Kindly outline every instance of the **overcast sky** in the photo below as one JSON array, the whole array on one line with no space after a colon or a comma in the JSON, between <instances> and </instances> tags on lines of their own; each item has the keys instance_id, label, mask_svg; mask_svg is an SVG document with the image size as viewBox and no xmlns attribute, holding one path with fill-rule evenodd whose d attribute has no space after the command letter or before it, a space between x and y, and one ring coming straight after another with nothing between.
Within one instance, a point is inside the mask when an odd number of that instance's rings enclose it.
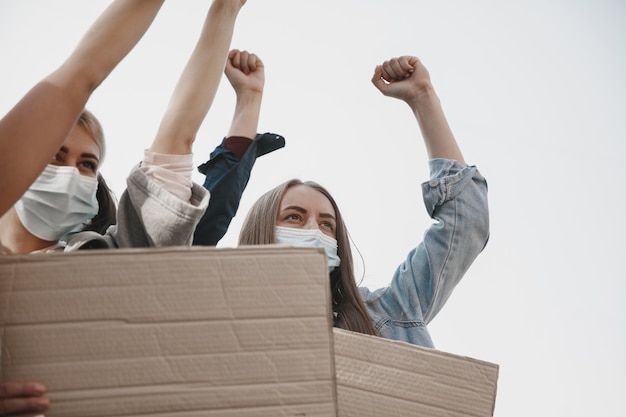
<instances>
[{"instance_id":1,"label":"overcast sky","mask_svg":"<svg viewBox=\"0 0 626 417\"><path fill-rule=\"evenodd\" d=\"M396 265L420 241L429 221L422 203L419 184L427 179L427 159L416 122L405 104L383 96L369 83L375 64L402 54L418 55L428 69L468 163L476 164L489 183L492 239L429 329L438 349L501 365L495 415L504 417L553 416L626 416L626 263L625 222L626 176L622 167L626 149L626 2L615 0L488 1L356 0L248 0L238 19L233 47L255 51L266 64L266 87L259 131L272 131L286 136L287 147L258 160L239 213L221 246L235 246L240 224L251 203L268 189L291 177L315 180L328 187L339 202L354 241L365 261L363 285L376 288L387 284ZM195 43L210 0L172 0L167 3L142 41L96 92L88 106L103 121L109 154L101 170L119 196L123 191L125 177L152 140L175 83ZM32 85L62 62L109 1L0 0L0 114L5 114ZM229 128L235 96L225 78L196 142L194 159L202 164Z\"/></svg>"}]
</instances>

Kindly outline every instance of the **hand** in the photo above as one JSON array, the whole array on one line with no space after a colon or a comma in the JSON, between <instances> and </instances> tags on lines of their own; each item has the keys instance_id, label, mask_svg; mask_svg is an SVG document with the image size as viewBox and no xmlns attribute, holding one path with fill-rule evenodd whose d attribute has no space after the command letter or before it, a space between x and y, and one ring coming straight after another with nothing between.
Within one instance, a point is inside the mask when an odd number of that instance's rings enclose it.
<instances>
[{"instance_id":1,"label":"hand","mask_svg":"<svg viewBox=\"0 0 626 417\"><path fill-rule=\"evenodd\" d=\"M5 382L0 384L0 416L11 416L32 417L43 414L49 408L49 399L44 397L46 390L44 386L38 383Z\"/></svg>"},{"instance_id":2,"label":"hand","mask_svg":"<svg viewBox=\"0 0 626 417\"><path fill-rule=\"evenodd\" d=\"M383 95L400 99L406 102L410 105L419 97L421 93L428 92L432 87L428 71L417 57L413 56L402 56L385 61L382 65L378 65L375 69L372 79L372 83L380 90Z\"/></svg>"},{"instance_id":3,"label":"hand","mask_svg":"<svg viewBox=\"0 0 626 417\"><path fill-rule=\"evenodd\" d=\"M248 93L258 94L262 94L264 86L264 66L262 61L257 55L244 51L234 49L229 52L224 73L238 96Z\"/></svg>"}]
</instances>

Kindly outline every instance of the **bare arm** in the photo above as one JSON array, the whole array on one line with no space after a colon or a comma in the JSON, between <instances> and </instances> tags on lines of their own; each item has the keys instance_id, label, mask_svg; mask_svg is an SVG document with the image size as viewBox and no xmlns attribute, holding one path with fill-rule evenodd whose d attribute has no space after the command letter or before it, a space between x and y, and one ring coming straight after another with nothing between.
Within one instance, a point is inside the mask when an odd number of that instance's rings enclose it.
<instances>
[{"instance_id":1,"label":"bare arm","mask_svg":"<svg viewBox=\"0 0 626 417\"><path fill-rule=\"evenodd\" d=\"M255 54L251 54L246 51L234 50L230 51L224 72L236 93L237 100L235 110L229 131L227 136L235 136L249 138L253 141L257 132L261 106L264 84L264 67L263 63Z\"/></svg>"},{"instance_id":2,"label":"bare arm","mask_svg":"<svg viewBox=\"0 0 626 417\"><path fill-rule=\"evenodd\" d=\"M403 56L398 58L391 59L376 67L372 80L373 84L386 96L397 98L404 101L408 104L417 120L421 130L429 158L442 158L453 159L464 165L466 164L460 149L445 116L439 99L432 85L428 71L416 57L410 56Z\"/></svg>"},{"instance_id":3,"label":"bare arm","mask_svg":"<svg viewBox=\"0 0 626 417\"><path fill-rule=\"evenodd\" d=\"M141 38L153 21L164 0L114 0L92 25L70 56L60 67L32 88L0 121L0 166L3 170L0 174L0 216L10 208L37 177L58 150L73 127L92 93Z\"/></svg>"},{"instance_id":4,"label":"bare arm","mask_svg":"<svg viewBox=\"0 0 626 417\"><path fill-rule=\"evenodd\" d=\"M179 79L154 141L150 150L156 153L179 155L190 154L195 137L212 103L218 88L232 38L236 18L241 8L245 4L246 0L214 0L207 15L200 38L190 58Z\"/></svg>"}]
</instances>

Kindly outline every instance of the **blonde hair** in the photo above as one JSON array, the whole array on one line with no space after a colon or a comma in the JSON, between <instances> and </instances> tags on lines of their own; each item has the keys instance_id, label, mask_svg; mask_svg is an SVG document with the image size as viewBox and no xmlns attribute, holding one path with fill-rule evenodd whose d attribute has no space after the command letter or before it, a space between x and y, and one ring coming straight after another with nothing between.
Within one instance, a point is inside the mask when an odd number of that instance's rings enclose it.
<instances>
[{"instance_id":1,"label":"blonde hair","mask_svg":"<svg viewBox=\"0 0 626 417\"><path fill-rule=\"evenodd\" d=\"M79 118L76 124L83 127L95 141L99 149L100 153L99 161L101 164L104 159L106 151L106 147L102 125L92 112L86 109L84 109Z\"/></svg>"},{"instance_id":2,"label":"blonde hair","mask_svg":"<svg viewBox=\"0 0 626 417\"><path fill-rule=\"evenodd\" d=\"M101 234L105 234L109 227L117 223L117 201L112 191L108 186L103 176L99 172L97 175L98 186L96 195L98 202L99 210L95 217L81 230L86 231L95 231ZM100 152L99 161L100 165L104 159L106 151L106 145L102 125L92 112L85 108L77 121L77 125L83 127L96 143Z\"/></svg>"}]
</instances>

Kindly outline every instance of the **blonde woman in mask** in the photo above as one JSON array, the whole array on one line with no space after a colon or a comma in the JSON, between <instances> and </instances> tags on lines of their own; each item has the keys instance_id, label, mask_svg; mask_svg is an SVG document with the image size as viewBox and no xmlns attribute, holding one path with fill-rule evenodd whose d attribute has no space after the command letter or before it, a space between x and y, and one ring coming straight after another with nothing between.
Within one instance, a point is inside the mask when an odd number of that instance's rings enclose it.
<instances>
[{"instance_id":1,"label":"blonde woman in mask","mask_svg":"<svg viewBox=\"0 0 626 417\"><path fill-rule=\"evenodd\" d=\"M10 208L35 180L58 151L75 126L91 95L117 65L132 49L142 37L151 24L163 4L163 0L114 0L104 11L85 34L71 54L58 68L35 85L0 121L0 217Z\"/></svg>"},{"instance_id":2,"label":"blonde woman in mask","mask_svg":"<svg viewBox=\"0 0 626 417\"><path fill-rule=\"evenodd\" d=\"M205 189L190 180L193 167L192 147L196 134L210 107L217 91L228 52L237 15L246 0L212 0L200 37L181 75L151 146L146 150L142 162L133 169L127 181L127 188L120 200L116 225L109 227L104 236L94 231L81 231L98 210L96 194L98 169L103 156L103 148L92 132L79 122L73 128L52 159L26 192L0 219L0 240L4 253L17 254L86 248L159 246L191 244L195 227L208 205L209 195ZM49 406L43 385L35 383L6 382L0 385L0 415L34 415L43 413ZM60 239L69 236L66 241Z\"/></svg>"},{"instance_id":3,"label":"blonde woman in mask","mask_svg":"<svg viewBox=\"0 0 626 417\"><path fill-rule=\"evenodd\" d=\"M486 245L489 235L489 219L486 181L475 166L467 165L447 121L426 69L417 57L403 56L391 59L376 67L371 81L383 95L399 99L407 103L417 120L429 157L430 179L420 185L428 215L436 222L425 231L422 239L393 273L388 286L374 290L357 286L348 231L336 201L326 189L319 184L297 180L288 181L271 190L259 198L250 210L243 224L239 239L239 245L276 244L323 248L327 254L335 326L349 330L407 342L427 347L434 347L427 326L445 304L457 284ZM393 174L393 182L405 176L405 172ZM413 190L416 186L412 180L407 185L407 190Z\"/></svg>"},{"instance_id":4,"label":"blonde woman in mask","mask_svg":"<svg viewBox=\"0 0 626 417\"><path fill-rule=\"evenodd\" d=\"M139 165L133 169L127 181L127 188L120 200L116 225L110 227L104 235L94 231L83 231L98 211L98 204L96 196L98 168L104 153L104 142L100 129L90 129L98 123L91 114L84 110L83 115L94 124L81 123L85 117L81 117L53 158L41 174L18 201L0 219L0 240L4 253L31 253L36 251L69 250L85 247L138 247L189 244L197 221L206 208L208 197L206 190L191 181L192 163L192 146L197 132L215 96L227 56L237 14L246 1L240 0L213 0L199 40L179 80L153 142ZM168 211L160 210L162 206L171 207Z\"/></svg>"},{"instance_id":5,"label":"blonde woman in mask","mask_svg":"<svg viewBox=\"0 0 626 417\"><path fill-rule=\"evenodd\" d=\"M19 234L23 226L3 218L55 156L70 134L74 130L88 100L93 92L137 43L151 24L163 4L163 0L114 0L92 25L71 54L62 65L32 88L0 121L0 215L6 227L16 228ZM0 415L35 415L48 409L49 401L44 397L45 387L37 383L3 382L0 386ZM111 222L105 213L103 223ZM15 219L16 211L9 215ZM0 252L6 252L0 245Z\"/></svg>"}]
</instances>

